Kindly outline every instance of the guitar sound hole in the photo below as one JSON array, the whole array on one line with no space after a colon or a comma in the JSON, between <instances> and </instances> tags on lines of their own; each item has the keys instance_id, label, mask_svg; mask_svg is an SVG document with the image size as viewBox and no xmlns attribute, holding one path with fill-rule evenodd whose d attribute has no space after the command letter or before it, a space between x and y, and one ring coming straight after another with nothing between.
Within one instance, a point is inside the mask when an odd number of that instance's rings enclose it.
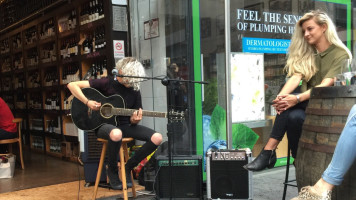
<instances>
[{"instance_id":1,"label":"guitar sound hole","mask_svg":"<svg viewBox=\"0 0 356 200\"><path fill-rule=\"evenodd\" d=\"M101 110L101 115L106 118L110 118L112 116L111 109L112 111L112 106L107 104L105 105L103 105L100 110Z\"/></svg>"}]
</instances>

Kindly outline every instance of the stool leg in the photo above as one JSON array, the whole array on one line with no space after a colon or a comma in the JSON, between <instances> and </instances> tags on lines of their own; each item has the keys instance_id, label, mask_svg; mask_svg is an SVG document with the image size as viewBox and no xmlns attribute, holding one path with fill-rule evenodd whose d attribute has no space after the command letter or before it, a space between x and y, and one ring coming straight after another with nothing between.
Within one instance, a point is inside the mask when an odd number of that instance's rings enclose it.
<instances>
[{"instance_id":1,"label":"stool leg","mask_svg":"<svg viewBox=\"0 0 356 200\"><path fill-rule=\"evenodd\" d=\"M123 147L124 143L122 143L122 144L119 151L120 161L120 169L121 177L122 181L123 189L124 200L128 200L127 187L126 179L125 168L125 160L123 151Z\"/></svg>"},{"instance_id":2,"label":"stool leg","mask_svg":"<svg viewBox=\"0 0 356 200\"><path fill-rule=\"evenodd\" d=\"M127 178L131 178L132 186L131 191L133 195L134 198L136 198L136 194L135 185L133 178L132 172L130 172L130 177ZM125 159L125 163L128 161L129 157L128 150L126 142L124 145L123 143L123 147Z\"/></svg>"},{"instance_id":3,"label":"stool leg","mask_svg":"<svg viewBox=\"0 0 356 200\"><path fill-rule=\"evenodd\" d=\"M105 157L107 147L107 143L103 143L103 145L100 159L97 175L95 183L93 198L94 200L96 199L97 189L98 191L98 186L99 184L102 171Z\"/></svg>"},{"instance_id":4,"label":"stool leg","mask_svg":"<svg viewBox=\"0 0 356 200\"><path fill-rule=\"evenodd\" d=\"M287 189L287 185L289 177L289 173L290 157L290 149L288 144L287 162L286 171L284 186L283 196L282 200L285 200L286 196Z\"/></svg>"}]
</instances>

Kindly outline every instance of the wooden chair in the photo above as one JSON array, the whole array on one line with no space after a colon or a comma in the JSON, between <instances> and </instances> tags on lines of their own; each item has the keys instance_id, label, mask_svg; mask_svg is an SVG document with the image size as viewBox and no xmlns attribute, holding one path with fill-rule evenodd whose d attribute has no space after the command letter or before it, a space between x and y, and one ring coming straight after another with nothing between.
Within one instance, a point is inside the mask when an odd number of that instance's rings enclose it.
<instances>
[{"instance_id":1,"label":"wooden chair","mask_svg":"<svg viewBox=\"0 0 356 200\"><path fill-rule=\"evenodd\" d=\"M10 139L0 140L0 144L7 144L18 143L19 149L20 158L21 164L22 169L25 169L23 158L22 146L22 142L21 127L22 118L16 118L12 121L17 124L17 131L18 137L16 138ZM12 152L12 145L9 145L9 152L13 153Z\"/></svg>"},{"instance_id":2,"label":"wooden chair","mask_svg":"<svg viewBox=\"0 0 356 200\"><path fill-rule=\"evenodd\" d=\"M128 196L127 189L125 169L125 164L129 158L127 144L128 143L134 140L133 138L124 138L123 137L121 146L119 151L120 163L120 174L123 186L123 189L122 189L124 197L124 200L128 200ZM103 139L101 138L96 139L104 144L103 145L97 174L94 189L93 199L96 199L96 196L103 166L105 158L105 156L107 148L108 140ZM133 195L134 199L136 197L136 193L135 186L132 175L132 172L131 174L132 186L131 191Z\"/></svg>"}]
</instances>

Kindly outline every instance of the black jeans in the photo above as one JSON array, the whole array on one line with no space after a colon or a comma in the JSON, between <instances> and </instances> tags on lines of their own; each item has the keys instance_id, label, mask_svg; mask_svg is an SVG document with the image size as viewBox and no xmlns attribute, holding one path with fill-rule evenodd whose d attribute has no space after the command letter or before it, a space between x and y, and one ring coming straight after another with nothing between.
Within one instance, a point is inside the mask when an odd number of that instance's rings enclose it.
<instances>
[{"instance_id":1,"label":"black jeans","mask_svg":"<svg viewBox=\"0 0 356 200\"><path fill-rule=\"evenodd\" d=\"M12 139L17 137L17 133L16 132L14 133L6 131L2 129L0 129L0 140L7 139Z\"/></svg>"},{"instance_id":2,"label":"black jeans","mask_svg":"<svg viewBox=\"0 0 356 200\"><path fill-rule=\"evenodd\" d=\"M305 116L305 110L308 104L308 101L304 101L290 108L283 112L279 115L276 116L275 120L270 137L280 141L282 140L285 133L286 131L287 133L288 143L291 149L292 155L292 157L296 158L298 145L300 136L301 136L302 130L302 126L304 122Z\"/></svg>"},{"instance_id":3,"label":"black jeans","mask_svg":"<svg viewBox=\"0 0 356 200\"><path fill-rule=\"evenodd\" d=\"M109 124L105 124L100 127L96 130L97 137L102 138L108 140L108 163L110 168L112 169L117 167L118 157L118 153L121 145L121 141L115 142L111 140L109 135L112 130L116 128L120 129L123 134L123 138L127 137L131 137L143 141L147 141L139 150L135 152L134 156L131 157L127 163L127 167L125 168L131 169L136 166L142 160L153 152L157 147L151 140L151 138L155 131L147 127L139 125L131 125L129 124L121 125L117 127L113 125Z\"/></svg>"}]
</instances>

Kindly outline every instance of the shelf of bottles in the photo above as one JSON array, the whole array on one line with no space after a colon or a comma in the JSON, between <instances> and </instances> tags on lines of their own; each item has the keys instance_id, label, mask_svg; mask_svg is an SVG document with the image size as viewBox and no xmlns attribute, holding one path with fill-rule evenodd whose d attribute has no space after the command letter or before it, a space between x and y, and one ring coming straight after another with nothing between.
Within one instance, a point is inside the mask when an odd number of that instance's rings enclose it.
<instances>
[{"instance_id":1,"label":"shelf of bottles","mask_svg":"<svg viewBox=\"0 0 356 200\"><path fill-rule=\"evenodd\" d=\"M43 151L44 149L44 141L42 136L32 135L30 141L31 139L31 148L32 150L36 150Z\"/></svg>"},{"instance_id":2,"label":"shelf of bottles","mask_svg":"<svg viewBox=\"0 0 356 200\"><path fill-rule=\"evenodd\" d=\"M27 49L28 49L36 45L37 39L37 33L36 26L32 26L32 27L26 30L24 34L25 34L25 42L24 40L25 45L24 48Z\"/></svg>"},{"instance_id":3,"label":"shelf of bottles","mask_svg":"<svg viewBox=\"0 0 356 200\"><path fill-rule=\"evenodd\" d=\"M38 110L42 109L42 96L40 91L38 92L34 92L28 93L29 97L28 95L29 102L28 100L28 105L29 109L34 110Z\"/></svg>"},{"instance_id":4,"label":"shelf of bottles","mask_svg":"<svg viewBox=\"0 0 356 200\"><path fill-rule=\"evenodd\" d=\"M13 62L14 70L20 70L24 68L24 64L23 59L22 52L21 52L14 54L13 58Z\"/></svg>"},{"instance_id":5,"label":"shelf of bottles","mask_svg":"<svg viewBox=\"0 0 356 200\"><path fill-rule=\"evenodd\" d=\"M64 65L62 68L62 85L75 81L79 81L80 80L79 71L80 73L80 68L79 63L69 63L71 64Z\"/></svg>"},{"instance_id":6,"label":"shelf of bottles","mask_svg":"<svg viewBox=\"0 0 356 200\"><path fill-rule=\"evenodd\" d=\"M63 104L62 109L65 113L69 113L70 107L70 101L72 100L73 96L72 96L70 91L68 91L70 90L66 88L62 91L62 95L60 95L64 98L62 100Z\"/></svg>"},{"instance_id":7,"label":"shelf of bottles","mask_svg":"<svg viewBox=\"0 0 356 200\"><path fill-rule=\"evenodd\" d=\"M10 52L9 40L7 39L3 39L5 40L0 41L0 54L5 54Z\"/></svg>"},{"instance_id":8,"label":"shelf of bottles","mask_svg":"<svg viewBox=\"0 0 356 200\"><path fill-rule=\"evenodd\" d=\"M2 91L4 92L8 92L12 91L12 81L11 77L2 77Z\"/></svg>"},{"instance_id":9,"label":"shelf of bottles","mask_svg":"<svg viewBox=\"0 0 356 200\"><path fill-rule=\"evenodd\" d=\"M59 2L64 0L26 0L28 1L20 0L7 0L2 2L0 5L0 18L2 19L0 22L0 29L6 28L6 27L11 25L28 16L43 8L47 7L56 1Z\"/></svg>"},{"instance_id":10,"label":"shelf of bottles","mask_svg":"<svg viewBox=\"0 0 356 200\"><path fill-rule=\"evenodd\" d=\"M0 36L0 90L1 96L8 104L16 116L21 116L26 122L24 135L32 149L39 149L54 153L60 153L61 136L70 136L77 137L77 132L70 115L70 103L73 97L66 86L70 82L82 80L97 79L108 75L107 68L108 53L106 47L107 40L105 30L108 30L108 19L105 19L104 8L104 0L88 0L70 1L61 3L55 0L30 1L12 0L18 2L19 14L35 8L42 8L38 4L48 5L54 2L64 5L52 11L46 12L43 16L29 22L24 23ZM2 11L0 6L0 16Z\"/></svg>"},{"instance_id":11,"label":"shelf of bottles","mask_svg":"<svg viewBox=\"0 0 356 200\"><path fill-rule=\"evenodd\" d=\"M84 25L101 19L104 18L104 7L103 0L92 0L82 5L80 15L80 25Z\"/></svg>"},{"instance_id":12,"label":"shelf of bottles","mask_svg":"<svg viewBox=\"0 0 356 200\"><path fill-rule=\"evenodd\" d=\"M40 74L38 70L33 70L28 72L27 83L27 88L31 89L32 88L37 88L41 87L40 76Z\"/></svg>"},{"instance_id":13,"label":"shelf of bottles","mask_svg":"<svg viewBox=\"0 0 356 200\"><path fill-rule=\"evenodd\" d=\"M2 60L1 66L2 64L1 71L3 73L10 72L11 70L11 57L9 56L4 56Z\"/></svg>"},{"instance_id":14,"label":"shelf of bottles","mask_svg":"<svg viewBox=\"0 0 356 200\"><path fill-rule=\"evenodd\" d=\"M71 35L65 38L62 38L60 50L60 58L66 63L70 62L72 60L69 58L72 58L78 55L79 54L78 41L77 36L75 35Z\"/></svg>"},{"instance_id":15,"label":"shelf of bottles","mask_svg":"<svg viewBox=\"0 0 356 200\"><path fill-rule=\"evenodd\" d=\"M13 53L17 52L22 51L22 42L21 33L22 32L18 33L12 37L12 49L13 47L12 51Z\"/></svg>"},{"instance_id":16,"label":"shelf of bottles","mask_svg":"<svg viewBox=\"0 0 356 200\"><path fill-rule=\"evenodd\" d=\"M61 37L61 35L65 35L64 33L71 31L74 31L78 26L77 17L77 13L76 9L73 9L72 11L62 16L58 19L58 33L59 31Z\"/></svg>"},{"instance_id":17,"label":"shelf of bottles","mask_svg":"<svg viewBox=\"0 0 356 200\"><path fill-rule=\"evenodd\" d=\"M49 68L44 71L43 80L43 84L41 84L45 87L57 86L59 82L58 80L58 76L57 69L56 67L51 67L53 68Z\"/></svg>"},{"instance_id":18,"label":"shelf of bottles","mask_svg":"<svg viewBox=\"0 0 356 200\"><path fill-rule=\"evenodd\" d=\"M46 110L55 110L59 111L60 109L60 97L58 93L58 91L46 91L44 97L45 101L44 108Z\"/></svg>"},{"instance_id":19,"label":"shelf of bottles","mask_svg":"<svg viewBox=\"0 0 356 200\"><path fill-rule=\"evenodd\" d=\"M21 73L17 74L14 78L14 89L17 90L23 90L25 87L25 75L24 73Z\"/></svg>"},{"instance_id":20,"label":"shelf of bottles","mask_svg":"<svg viewBox=\"0 0 356 200\"><path fill-rule=\"evenodd\" d=\"M7 104L11 110L15 108L14 103L13 104L14 100L13 95L3 95L2 97L3 99Z\"/></svg>"},{"instance_id":21,"label":"shelf of bottles","mask_svg":"<svg viewBox=\"0 0 356 200\"><path fill-rule=\"evenodd\" d=\"M26 94L22 92L18 92L15 96L15 109L26 109Z\"/></svg>"},{"instance_id":22,"label":"shelf of bottles","mask_svg":"<svg viewBox=\"0 0 356 200\"><path fill-rule=\"evenodd\" d=\"M82 51L81 49L82 55L90 54L95 52L99 52L101 50L105 49L106 45L105 34L105 30L104 26L98 26L95 30L91 32L89 31L84 34L82 34L82 40L81 46L82 44ZM99 53L91 55L92 56L99 56L100 54L101 53Z\"/></svg>"}]
</instances>

